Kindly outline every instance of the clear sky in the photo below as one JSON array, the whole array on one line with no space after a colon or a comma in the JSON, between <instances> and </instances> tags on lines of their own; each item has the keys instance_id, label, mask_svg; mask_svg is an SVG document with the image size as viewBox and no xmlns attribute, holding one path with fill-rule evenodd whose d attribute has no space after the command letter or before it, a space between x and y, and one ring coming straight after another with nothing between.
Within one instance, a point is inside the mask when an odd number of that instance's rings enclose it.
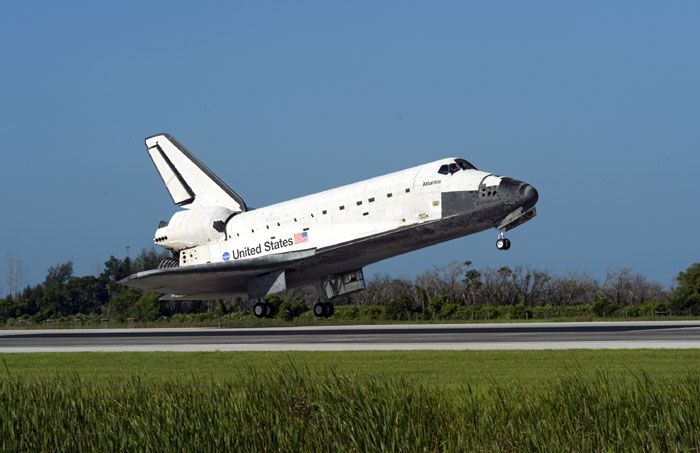
<instances>
[{"instance_id":1,"label":"clear sky","mask_svg":"<svg viewBox=\"0 0 700 453\"><path fill-rule=\"evenodd\" d=\"M0 225L0 267L8 256L21 256L28 270L24 284L40 281L49 266L72 258L77 274L94 274L111 253L120 256L150 246L158 220L170 218L175 209L144 149L143 138L165 130L173 134L252 205L258 207L448 156L463 156L479 168L531 182L540 192L539 217L509 234L514 246L508 253L495 250L496 231L484 232L373 265L368 272L412 276L428 267L469 259L481 267L526 264L555 272L583 271L600 278L608 270L627 266L669 287L677 273L700 259L698 172L700 168L700 2L603 1L599 2L190 2L17 2L0 5L0 187L4 202Z\"/></svg>"}]
</instances>

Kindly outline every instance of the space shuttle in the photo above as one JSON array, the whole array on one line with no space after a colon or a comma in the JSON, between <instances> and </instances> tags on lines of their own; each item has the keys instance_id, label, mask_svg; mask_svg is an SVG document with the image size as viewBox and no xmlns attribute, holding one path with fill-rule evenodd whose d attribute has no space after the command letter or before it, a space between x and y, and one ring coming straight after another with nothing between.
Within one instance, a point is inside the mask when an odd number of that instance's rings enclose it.
<instances>
[{"instance_id":1,"label":"space shuttle","mask_svg":"<svg viewBox=\"0 0 700 453\"><path fill-rule=\"evenodd\" d=\"M506 251L512 246L506 232L532 219L536 215L537 189L525 182L479 170L465 159L451 157L258 209L249 209L244 200L171 135L161 134L145 139L147 151L178 210L169 221L160 221L153 243L170 251L173 256L160 263L159 268L134 274L119 282L130 287L164 294L163 299L207 300L240 297L257 300L253 313L258 317L272 316L272 308L263 298L296 287L314 284L321 300L313 307L314 315L321 317L333 316L333 301L339 297L365 288L363 267L382 260L449 240L494 228L498 231L497 248Z\"/></svg>"}]
</instances>

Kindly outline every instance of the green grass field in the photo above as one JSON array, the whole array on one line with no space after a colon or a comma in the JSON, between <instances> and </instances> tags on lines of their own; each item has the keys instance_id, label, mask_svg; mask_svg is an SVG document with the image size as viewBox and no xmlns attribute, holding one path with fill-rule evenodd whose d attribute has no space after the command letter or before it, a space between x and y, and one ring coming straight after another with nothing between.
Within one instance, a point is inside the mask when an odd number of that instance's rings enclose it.
<instances>
[{"instance_id":1,"label":"green grass field","mask_svg":"<svg viewBox=\"0 0 700 453\"><path fill-rule=\"evenodd\" d=\"M680 374L688 373L700 375L700 350L557 350L553 351L391 351L361 352L217 352L191 353L53 353L7 354L1 356L6 367L0 363L0 379L10 377L25 379L43 376L48 377L76 375L87 381L125 380L135 376L145 380L184 380L201 379L211 381L234 380L251 371L261 374L270 373L293 364L314 371L325 371L332 369L339 374L353 374L361 377L400 378L431 386L481 385L494 383L528 385L538 385L554 379L576 373L585 376L592 376L601 369L613 376L625 377L644 372L655 378L670 379Z\"/></svg>"},{"instance_id":2,"label":"green grass field","mask_svg":"<svg viewBox=\"0 0 700 453\"><path fill-rule=\"evenodd\" d=\"M144 451L200 450L273 451L489 451L692 450L700 447L700 350L604 350L600 351L525 351L222 353L108 353L4 354L0 366L0 449L15 451L139 450Z\"/></svg>"}]
</instances>

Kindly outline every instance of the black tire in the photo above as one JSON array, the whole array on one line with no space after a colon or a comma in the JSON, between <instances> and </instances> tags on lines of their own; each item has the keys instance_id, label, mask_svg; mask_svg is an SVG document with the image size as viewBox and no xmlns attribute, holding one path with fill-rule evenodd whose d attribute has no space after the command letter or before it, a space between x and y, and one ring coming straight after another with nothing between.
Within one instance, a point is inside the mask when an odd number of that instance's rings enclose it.
<instances>
[{"instance_id":1,"label":"black tire","mask_svg":"<svg viewBox=\"0 0 700 453\"><path fill-rule=\"evenodd\" d=\"M326 309L325 305L326 304L319 302L314 305L313 310L315 316L318 317L325 317Z\"/></svg>"},{"instance_id":2,"label":"black tire","mask_svg":"<svg viewBox=\"0 0 700 453\"><path fill-rule=\"evenodd\" d=\"M509 239L505 239L505 249L503 250L509 250L511 247L511 241Z\"/></svg>"},{"instance_id":3,"label":"black tire","mask_svg":"<svg viewBox=\"0 0 700 453\"><path fill-rule=\"evenodd\" d=\"M255 304L253 311L254 315L258 318L262 318L266 316L268 310L267 306L268 304L261 302L259 302Z\"/></svg>"},{"instance_id":4,"label":"black tire","mask_svg":"<svg viewBox=\"0 0 700 453\"><path fill-rule=\"evenodd\" d=\"M498 239L496 245L498 250L506 250L506 239Z\"/></svg>"},{"instance_id":5,"label":"black tire","mask_svg":"<svg viewBox=\"0 0 700 453\"><path fill-rule=\"evenodd\" d=\"M330 302L325 304L326 306L326 310L325 317L329 318L333 316L334 312L334 305Z\"/></svg>"},{"instance_id":6,"label":"black tire","mask_svg":"<svg viewBox=\"0 0 700 453\"><path fill-rule=\"evenodd\" d=\"M265 315L263 315L267 318L272 318L274 315L274 308L271 304L267 303L264 303L265 307Z\"/></svg>"}]
</instances>

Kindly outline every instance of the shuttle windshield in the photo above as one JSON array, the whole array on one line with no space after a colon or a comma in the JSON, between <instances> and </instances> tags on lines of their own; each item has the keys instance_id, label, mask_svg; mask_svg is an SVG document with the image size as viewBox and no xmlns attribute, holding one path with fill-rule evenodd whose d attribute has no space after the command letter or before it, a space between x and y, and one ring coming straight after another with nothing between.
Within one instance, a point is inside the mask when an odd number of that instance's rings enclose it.
<instances>
[{"instance_id":1,"label":"shuttle windshield","mask_svg":"<svg viewBox=\"0 0 700 453\"><path fill-rule=\"evenodd\" d=\"M456 159L455 161L460 168L464 170L477 170L477 168L467 161L463 159Z\"/></svg>"},{"instance_id":2,"label":"shuttle windshield","mask_svg":"<svg viewBox=\"0 0 700 453\"><path fill-rule=\"evenodd\" d=\"M444 175L453 174L461 170L476 170L476 167L475 167L467 161L463 159L455 159L454 163L446 164L442 165L437 172Z\"/></svg>"}]
</instances>

